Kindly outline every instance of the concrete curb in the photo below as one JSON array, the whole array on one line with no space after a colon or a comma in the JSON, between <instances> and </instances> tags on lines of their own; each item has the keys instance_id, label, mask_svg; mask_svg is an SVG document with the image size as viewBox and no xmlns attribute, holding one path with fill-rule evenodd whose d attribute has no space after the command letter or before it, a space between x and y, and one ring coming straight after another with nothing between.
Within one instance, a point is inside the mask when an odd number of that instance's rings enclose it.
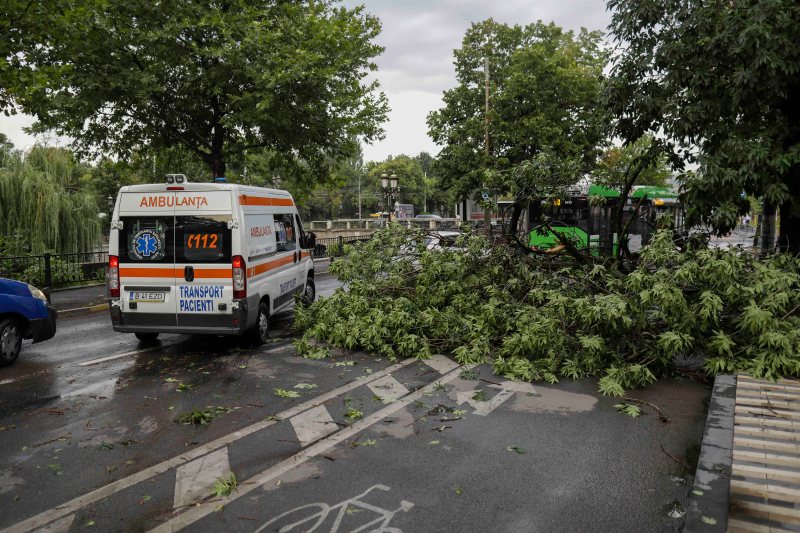
<instances>
[{"instance_id":1,"label":"concrete curb","mask_svg":"<svg viewBox=\"0 0 800 533\"><path fill-rule=\"evenodd\" d=\"M721 533L727 531L727 527L730 503L730 486L736 393L736 375L717 375L710 402L700 456L695 476L693 489L689 496L686 521L683 532L688 533Z\"/></svg>"},{"instance_id":2,"label":"concrete curb","mask_svg":"<svg viewBox=\"0 0 800 533\"><path fill-rule=\"evenodd\" d=\"M62 310L58 310L58 319L67 318L96 313L108 310L108 301L103 303L84 307Z\"/></svg>"}]
</instances>

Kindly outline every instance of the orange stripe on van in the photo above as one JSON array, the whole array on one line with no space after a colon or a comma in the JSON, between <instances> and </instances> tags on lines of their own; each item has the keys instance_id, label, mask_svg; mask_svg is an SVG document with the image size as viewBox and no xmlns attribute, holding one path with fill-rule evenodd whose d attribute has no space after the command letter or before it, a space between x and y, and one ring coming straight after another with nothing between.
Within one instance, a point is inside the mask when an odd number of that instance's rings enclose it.
<instances>
[{"instance_id":1,"label":"orange stripe on van","mask_svg":"<svg viewBox=\"0 0 800 533\"><path fill-rule=\"evenodd\" d=\"M240 204L245 205L274 206L294 206L293 200L289 198L267 197L256 196L240 195L239 198Z\"/></svg>"},{"instance_id":2,"label":"orange stripe on van","mask_svg":"<svg viewBox=\"0 0 800 533\"><path fill-rule=\"evenodd\" d=\"M247 268L247 277L249 278L254 277L287 264L290 264L294 262L294 256L287 256L282 258L270 261Z\"/></svg>"},{"instance_id":3,"label":"orange stripe on van","mask_svg":"<svg viewBox=\"0 0 800 533\"><path fill-rule=\"evenodd\" d=\"M195 279L208 279L225 278L232 279L232 268L199 269L195 267L194 274ZM176 269L176 277L184 277L183 269Z\"/></svg>"},{"instance_id":4,"label":"orange stripe on van","mask_svg":"<svg viewBox=\"0 0 800 533\"><path fill-rule=\"evenodd\" d=\"M119 274L121 278L126 277L137 277L175 279L175 268L156 268L148 267L144 268L140 267L121 267L119 270Z\"/></svg>"},{"instance_id":5,"label":"orange stripe on van","mask_svg":"<svg viewBox=\"0 0 800 533\"><path fill-rule=\"evenodd\" d=\"M139 267L124 267L120 269L120 277L156 278L173 279L185 277L183 268L161 268ZM194 268L194 275L195 279L228 279L232 278L232 268Z\"/></svg>"}]
</instances>

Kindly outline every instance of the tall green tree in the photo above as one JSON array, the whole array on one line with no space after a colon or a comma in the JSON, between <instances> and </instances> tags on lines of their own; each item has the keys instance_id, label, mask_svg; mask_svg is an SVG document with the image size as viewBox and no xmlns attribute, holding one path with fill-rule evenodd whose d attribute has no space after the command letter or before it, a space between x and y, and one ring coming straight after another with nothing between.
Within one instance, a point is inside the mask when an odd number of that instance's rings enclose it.
<instances>
[{"instance_id":1,"label":"tall green tree","mask_svg":"<svg viewBox=\"0 0 800 533\"><path fill-rule=\"evenodd\" d=\"M800 255L800 31L800 4L794 0L742 0L698 2L687 0L609 0L608 7L613 11L611 29L618 46L606 99L617 120L617 135L630 142L649 132L671 141L673 151L698 169L685 175L684 198L690 208L688 222L709 222L722 234L733 227L739 214L748 209L747 194L763 198L767 214L780 208L782 248Z\"/></svg>"},{"instance_id":2,"label":"tall green tree","mask_svg":"<svg viewBox=\"0 0 800 533\"><path fill-rule=\"evenodd\" d=\"M405 155L400 155L387 158L384 162L369 162L366 167L368 186L373 197L379 198L383 210L394 211L394 206L386 206L381 185L382 174L397 175L400 191L395 201L402 204L413 204L417 213L422 206L426 187L424 173L418 159Z\"/></svg>"},{"instance_id":3,"label":"tall green tree","mask_svg":"<svg viewBox=\"0 0 800 533\"><path fill-rule=\"evenodd\" d=\"M428 115L429 136L443 148L433 166L444 186L450 188L461 198L476 196L482 184L487 182L487 170L506 172L546 151L556 157L581 160L590 166L595 160L604 134L604 111L597 105L600 96L605 55L601 46L601 34L583 29L577 34L554 25L540 22L523 26L502 24L491 19L472 25L466 32L461 47L455 51L455 66L458 86L443 93L444 107ZM484 84L484 62L488 58L490 78L490 99L488 115L485 111ZM513 182L500 179L498 193L512 192ZM485 131L488 118L489 154L485 154Z\"/></svg>"},{"instance_id":4,"label":"tall green tree","mask_svg":"<svg viewBox=\"0 0 800 533\"><path fill-rule=\"evenodd\" d=\"M100 244L100 231L101 223L95 195L81 186L81 182L91 170L88 166L80 163L68 149L36 146L25 155L20 151L13 151L3 158L0 168L0 243L4 249L3 253L18 255L51 251L62 253L88 251Z\"/></svg>"},{"instance_id":5,"label":"tall green tree","mask_svg":"<svg viewBox=\"0 0 800 533\"><path fill-rule=\"evenodd\" d=\"M9 112L14 104L38 118L37 129L50 129L75 139L77 148L126 157L133 151L162 150L180 146L203 161L213 176L225 176L228 162L250 151L270 150L286 164L301 164L321 174L332 162L355 153L357 136L368 142L383 135L380 124L386 117L387 103L376 82L365 79L376 67L373 60L383 49L372 42L380 30L380 22L361 8L340 8L331 0L300 2L238 0L190 2L186 0L106 2L101 0L29 1L10 0L0 12L0 18L12 38L4 42L0 76L0 107Z\"/></svg>"}]
</instances>

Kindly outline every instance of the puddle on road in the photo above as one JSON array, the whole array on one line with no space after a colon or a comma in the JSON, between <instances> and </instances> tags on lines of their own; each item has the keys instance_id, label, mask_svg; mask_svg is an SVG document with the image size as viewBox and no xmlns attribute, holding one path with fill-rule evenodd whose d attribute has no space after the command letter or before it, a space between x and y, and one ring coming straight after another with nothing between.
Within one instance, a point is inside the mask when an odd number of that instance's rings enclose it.
<instances>
[{"instance_id":1,"label":"puddle on road","mask_svg":"<svg viewBox=\"0 0 800 533\"><path fill-rule=\"evenodd\" d=\"M587 412L593 410L598 402L597 398L591 395L576 393L555 389L537 387L538 396L529 396L516 393L510 409L516 412L533 413L543 413L566 414Z\"/></svg>"}]
</instances>

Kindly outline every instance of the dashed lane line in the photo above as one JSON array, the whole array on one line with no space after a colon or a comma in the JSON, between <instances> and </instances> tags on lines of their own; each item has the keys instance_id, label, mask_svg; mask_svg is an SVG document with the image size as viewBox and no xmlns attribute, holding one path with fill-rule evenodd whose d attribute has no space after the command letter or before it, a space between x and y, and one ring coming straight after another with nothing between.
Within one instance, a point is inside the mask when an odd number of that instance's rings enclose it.
<instances>
[{"instance_id":1,"label":"dashed lane line","mask_svg":"<svg viewBox=\"0 0 800 533\"><path fill-rule=\"evenodd\" d=\"M316 407L344 393L372 382L418 361L414 358L409 358L379 371L358 378L347 384L277 414L274 419L264 420L233 432L192 450L152 466L130 476L118 480L16 524L2 531L2 533L23 532L34 530L72 513L84 507L155 476L221 448L235 441L271 426L280 420L290 418L311 408Z\"/></svg>"},{"instance_id":2,"label":"dashed lane line","mask_svg":"<svg viewBox=\"0 0 800 533\"><path fill-rule=\"evenodd\" d=\"M80 366L91 366L113 360L149 352L174 346L187 341L183 340L181 341L164 344L118 354L82 362L77 364Z\"/></svg>"},{"instance_id":3,"label":"dashed lane line","mask_svg":"<svg viewBox=\"0 0 800 533\"><path fill-rule=\"evenodd\" d=\"M280 476L299 465L354 436L402 408L421 398L426 394L434 391L437 387L458 377L461 369L457 366L439 379L394 402L347 428L339 431L321 440L291 457L263 471L240 483L236 491L227 497L215 498L203 502L189 508L177 516L151 530L152 533L170 533L184 528L227 505Z\"/></svg>"},{"instance_id":4,"label":"dashed lane line","mask_svg":"<svg viewBox=\"0 0 800 533\"><path fill-rule=\"evenodd\" d=\"M83 367L90 366L122 358L136 355L174 346L186 341L181 341L135 350L91 360L79 362L77 365ZM0 380L0 386L9 384L49 373L53 371L53 367L49 369L40 371L11 378ZM68 365L61 364L54 367L56 369L61 368Z\"/></svg>"}]
</instances>

